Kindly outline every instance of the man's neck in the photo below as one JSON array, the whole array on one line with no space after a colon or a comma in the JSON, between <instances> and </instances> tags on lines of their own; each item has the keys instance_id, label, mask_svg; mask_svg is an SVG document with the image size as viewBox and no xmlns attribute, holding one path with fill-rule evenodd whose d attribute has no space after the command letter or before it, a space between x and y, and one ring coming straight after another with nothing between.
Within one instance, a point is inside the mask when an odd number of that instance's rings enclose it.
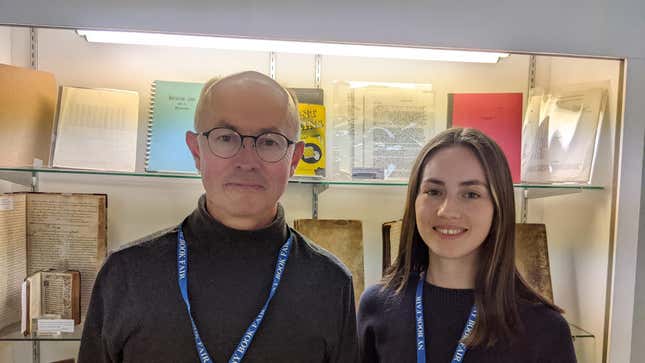
<instances>
[{"instance_id":1,"label":"man's neck","mask_svg":"<svg viewBox=\"0 0 645 363\"><path fill-rule=\"evenodd\" d=\"M476 277L478 270L478 265L479 253L476 251L470 255L456 259L444 258L436 255L430 252L429 267L426 276L426 281L436 286L453 289L474 289Z\"/></svg>"},{"instance_id":2,"label":"man's neck","mask_svg":"<svg viewBox=\"0 0 645 363\"><path fill-rule=\"evenodd\" d=\"M206 208L209 215L217 221L230 228L238 230L250 231L262 229L267 227L275 220L277 213L277 204L273 209L262 215L240 216L229 215L225 213L215 213L212 211L219 211L219 209L214 207L208 199L206 201Z\"/></svg>"}]
</instances>

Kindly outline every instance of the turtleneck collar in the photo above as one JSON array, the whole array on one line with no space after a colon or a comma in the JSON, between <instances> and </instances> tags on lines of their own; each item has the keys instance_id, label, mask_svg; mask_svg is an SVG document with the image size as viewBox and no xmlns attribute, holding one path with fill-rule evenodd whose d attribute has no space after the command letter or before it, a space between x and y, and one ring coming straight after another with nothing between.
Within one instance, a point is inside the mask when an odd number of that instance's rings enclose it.
<instances>
[{"instance_id":1,"label":"turtleneck collar","mask_svg":"<svg viewBox=\"0 0 645 363\"><path fill-rule=\"evenodd\" d=\"M283 207L278 203L277 213L272 223L263 228L255 230L239 230L226 226L211 216L208 212L206 206L206 198L205 194L199 198L198 205L192 214L187 217L183 225L188 243L232 243L241 247L246 244L256 245L260 243L266 246L267 242L271 245L281 246L290 234L285 220Z\"/></svg>"}]
</instances>

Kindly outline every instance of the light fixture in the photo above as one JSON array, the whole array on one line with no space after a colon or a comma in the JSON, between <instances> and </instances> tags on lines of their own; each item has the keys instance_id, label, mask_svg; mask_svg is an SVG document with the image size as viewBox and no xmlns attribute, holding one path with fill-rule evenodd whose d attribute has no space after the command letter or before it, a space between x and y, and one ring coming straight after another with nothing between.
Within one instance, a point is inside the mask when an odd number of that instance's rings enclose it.
<instances>
[{"instance_id":1,"label":"light fixture","mask_svg":"<svg viewBox=\"0 0 645 363\"><path fill-rule=\"evenodd\" d=\"M342 44L292 41L262 40L258 39L179 35L152 33L105 31L77 30L78 34L85 37L89 42L185 47L202 48L211 48L229 50L262 51L267 52L345 56L380 58L464 62L497 63L500 58L506 57L510 54L504 53L447 50L404 47Z\"/></svg>"},{"instance_id":2,"label":"light fixture","mask_svg":"<svg viewBox=\"0 0 645 363\"><path fill-rule=\"evenodd\" d=\"M364 88L374 86L387 87L391 87L401 89L422 89L426 91L432 91L432 84L409 83L387 82L377 82L355 81L348 81L350 88Z\"/></svg>"}]
</instances>

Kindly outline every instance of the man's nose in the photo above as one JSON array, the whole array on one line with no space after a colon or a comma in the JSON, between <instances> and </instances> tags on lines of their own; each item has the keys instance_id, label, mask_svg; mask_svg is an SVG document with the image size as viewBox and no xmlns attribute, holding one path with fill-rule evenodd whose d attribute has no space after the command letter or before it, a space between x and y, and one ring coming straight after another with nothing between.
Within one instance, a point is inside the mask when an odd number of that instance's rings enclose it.
<instances>
[{"instance_id":1,"label":"man's nose","mask_svg":"<svg viewBox=\"0 0 645 363\"><path fill-rule=\"evenodd\" d=\"M242 146L237 155L236 156L237 167L244 169L252 169L256 167L261 161L258 156L256 152L254 139L250 137L244 137L242 140Z\"/></svg>"},{"instance_id":2,"label":"man's nose","mask_svg":"<svg viewBox=\"0 0 645 363\"><path fill-rule=\"evenodd\" d=\"M255 140L253 137L249 136L243 136L242 138L241 145L243 149L246 149L248 145L249 147L249 149L255 148ZM246 141L248 138L249 142L247 143Z\"/></svg>"}]
</instances>

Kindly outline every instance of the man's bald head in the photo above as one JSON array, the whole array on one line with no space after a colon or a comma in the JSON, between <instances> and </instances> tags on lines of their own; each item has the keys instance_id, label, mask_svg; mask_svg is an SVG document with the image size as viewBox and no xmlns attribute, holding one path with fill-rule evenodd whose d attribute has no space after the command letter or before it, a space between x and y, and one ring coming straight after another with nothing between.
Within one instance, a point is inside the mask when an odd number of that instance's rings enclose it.
<instances>
[{"instance_id":1,"label":"man's bald head","mask_svg":"<svg viewBox=\"0 0 645 363\"><path fill-rule=\"evenodd\" d=\"M273 79L261 73L253 71L247 71L227 76L221 79L214 78L208 81L202 89L196 109L194 123L195 131L199 132L203 132L210 119L216 117L217 109L213 105L215 104L214 99L219 93L235 87L240 88L251 88L268 96L273 96L276 102L283 104L285 108L285 118L293 129L296 141L300 136L300 122L296 97L289 91Z\"/></svg>"}]
</instances>

